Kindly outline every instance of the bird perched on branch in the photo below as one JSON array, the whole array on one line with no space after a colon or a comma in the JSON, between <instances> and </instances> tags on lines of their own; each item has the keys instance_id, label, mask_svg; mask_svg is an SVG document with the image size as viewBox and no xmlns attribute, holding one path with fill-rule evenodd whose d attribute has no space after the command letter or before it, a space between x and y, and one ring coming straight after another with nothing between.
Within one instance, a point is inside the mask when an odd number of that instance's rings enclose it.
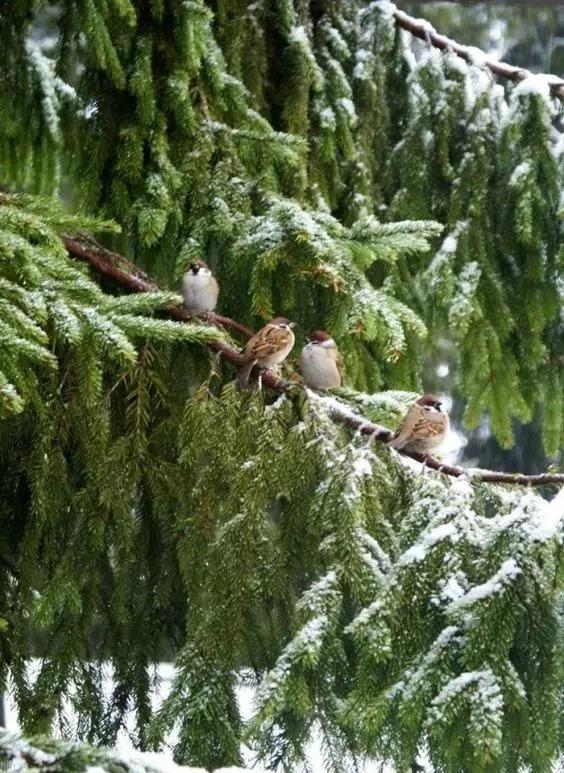
<instances>
[{"instance_id":1,"label":"bird perched on branch","mask_svg":"<svg viewBox=\"0 0 564 773\"><path fill-rule=\"evenodd\" d=\"M239 389L244 388L248 382L252 368L256 365L262 368L269 368L281 364L286 358L293 347L295 339L292 329L295 324L283 317L276 317L259 330L247 343L242 353L244 363L240 369L236 381Z\"/></svg>"},{"instance_id":2,"label":"bird perched on branch","mask_svg":"<svg viewBox=\"0 0 564 773\"><path fill-rule=\"evenodd\" d=\"M184 304L187 310L192 313L199 314L214 311L217 303L219 288L217 281L206 263L202 260L198 260L190 265L183 278L183 290Z\"/></svg>"},{"instance_id":3,"label":"bird perched on branch","mask_svg":"<svg viewBox=\"0 0 564 773\"><path fill-rule=\"evenodd\" d=\"M342 359L333 338L326 331L316 330L311 333L308 341L302 350L300 358L300 369L306 386L318 390L324 390L342 386Z\"/></svg>"},{"instance_id":4,"label":"bird perched on branch","mask_svg":"<svg viewBox=\"0 0 564 773\"><path fill-rule=\"evenodd\" d=\"M442 401L433 394L424 394L416 400L414 404L409 408L408 412L393 438L389 443L390 447L414 453L429 454L431 450L441 445L449 431L450 425L448 414L441 409Z\"/></svg>"}]
</instances>

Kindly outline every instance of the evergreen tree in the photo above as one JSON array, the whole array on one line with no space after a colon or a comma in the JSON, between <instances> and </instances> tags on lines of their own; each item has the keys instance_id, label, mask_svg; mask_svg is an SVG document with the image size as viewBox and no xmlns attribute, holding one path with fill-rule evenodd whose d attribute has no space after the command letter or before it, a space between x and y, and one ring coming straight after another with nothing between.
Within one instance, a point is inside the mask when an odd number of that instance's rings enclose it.
<instances>
[{"instance_id":1,"label":"evergreen tree","mask_svg":"<svg viewBox=\"0 0 564 773\"><path fill-rule=\"evenodd\" d=\"M297 767L313 730L321 734L330 769L347 770L366 755L391 761L403 772L424 748L438 771L546 771L558 753L561 686L558 627L562 499L550 506L531 490L490 484L471 471L456 481L441 473L423 474L370 435L369 421L395 426L422 385L422 358L446 337L456 345L468 427L487 413L500 444L513 445L512 421L539 419L547 454L557 456L564 436L563 261L559 215L564 146L554 124L559 85L543 75L496 85L476 51L473 64L427 45L416 59L389 3L300 0L57 0L18 0L0 14L4 66L0 75L0 180L8 191L0 197L0 574L0 681L15 693L23 731L32 735L66 731L70 705L82 740L112 746L129 710L134 711L139 748L159 748L174 729L177 760L210 768L240 763L243 742L271 766ZM347 386L335 398L266 379L280 390L238 393L233 383L240 326L184 319L175 290L190 260L205 259L220 279L220 312L255 329L275 313L294 319L301 333L320 326L331 330L344 354ZM168 654L176 659L172 692L155 713L153 665ZM235 692L243 675L258 687L256 712L248 724L242 722ZM135 260L140 270L103 251L84 230ZM108 697L101 688L106 663L112 667L114 690ZM70 208L98 216L68 215L56 198L62 192ZM41 656L39 675L31 677L29 660ZM74 259L95 254L94 271Z\"/></svg>"}]
</instances>

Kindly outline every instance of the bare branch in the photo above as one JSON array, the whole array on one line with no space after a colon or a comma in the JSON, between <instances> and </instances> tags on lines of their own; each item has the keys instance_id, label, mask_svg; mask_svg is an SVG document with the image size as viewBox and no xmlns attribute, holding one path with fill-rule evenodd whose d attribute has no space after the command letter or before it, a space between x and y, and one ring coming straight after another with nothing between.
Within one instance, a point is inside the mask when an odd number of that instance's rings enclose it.
<instances>
[{"instance_id":1,"label":"bare branch","mask_svg":"<svg viewBox=\"0 0 564 773\"><path fill-rule=\"evenodd\" d=\"M98 274L111 278L122 287L132 292L154 292L160 289L157 283L134 264L122 256L111 252L84 236L75 237L64 235L63 241L69 255L76 259L87 262ZM490 471L468 471L463 468L442 463L439 459L402 452L401 453L423 463L428 467L450 476L457 477L468 475L475 481L535 486L548 485L564 485L564 474L524 475ZM394 432L390 429L367 420L332 398L325 406L332 420L374 440L386 443L393 438ZM248 339L253 334L250 329L230 318L209 312L204 317L213 324L239 334ZM239 369L243 363L241 354L223 340L206 344L214 351L221 353L222 357ZM271 371L263 371L261 383L277 392L286 392L298 385L280 378ZM171 317L182 322L191 322L194 318L184 307L175 305L166 308Z\"/></svg>"}]
</instances>

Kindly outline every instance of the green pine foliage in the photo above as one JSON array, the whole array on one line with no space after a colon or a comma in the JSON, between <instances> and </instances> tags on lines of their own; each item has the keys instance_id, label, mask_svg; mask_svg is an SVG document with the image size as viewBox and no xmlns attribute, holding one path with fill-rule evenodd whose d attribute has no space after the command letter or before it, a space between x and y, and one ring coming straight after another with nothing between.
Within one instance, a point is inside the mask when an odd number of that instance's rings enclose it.
<instances>
[{"instance_id":1,"label":"green pine foliage","mask_svg":"<svg viewBox=\"0 0 564 773\"><path fill-rule=\"evenodd\" d=\"M44 200L0 194L0 302L2 317L0 322L2 362L0 418L18 414L27 406L41 407L47 396L45 389L56 389L61 377L56 347L72 346L76 354L76 361L68 364L69 370L76 367L76 386L87 404L94 405L101 398L104 361L112 363L123 372L138 362L135 340L180 341L207 343L220 337L215 331L198 324L186 326L150 317L154 311L182 299L171 292L158 292L138 298L107 297L89 276L87 270L70 260L59 236L61 232L83 228L110 229L110 225L84 218L67 216L59 206Z\"/></svg>"},{"instance_id":2,"label":"green pine foliage","mask_svg":"<svg viewBox=\"0 0 564 773\"><path fill-rule=\"evenodd\" d=\"M178 767L169 761L164 762L151 754L138 752L134 753L117 752L105 749L96 749L86 744L72 743L41 737L28 739L0 729L0 759L10 770L29 771L44 773L55 770L59 773L75 773L82 770L97 771L106 771L110 773L175 773L200 773L201 770L190 769L186 767ZM231 768L231 773L236 773L239 769Z\"/></svg>"},{"instance_id":3,"label":"green pine foliage","mask_svg":"<svg viewBox=\"0 0 564 773\"><path fill-rule=\"evenodd\" d=\"M174 284L191 256L204 256L234 292L224 292L223 310L245 321L267 317L272 304L261 302L281 287L278 271L261 277L260 295L244 296L255 262L240 254L241 244L254 236L255 217L269 225L266 253L287 251L289 206L298 220L303 209L330 214L348 228L371 216L383 221L432 219L445 225L446 251L439 240L425 259L404 256L390 272L378 264L367 269L367 279L380 291L384 280L401 286L393 293L432 329L429 346L445 333L456 342L460 353L460 390L467 402L466 423L473 428L485 410L500 444L512 444L512 419L543 421L546 452L555 456L562 445L563 392L559 277L562 272L558 194L562 184L561 146L551 123L554 108L542 79L503 91L483 69L429 48L415 61L406 35L395 27L389 3L339 2L325 4L264 0L250 5L239 0L137 3L130 0L72 0L47 3L53 13L33 18L34 3L19 1L2 22L10 66L5 68L0 139L5 149L0 160L4 183L55 191L62 168L80 182L88 207L118 220L125 229L121 247L167 284ZM402 344L370 335L352 354L351 380L357 388L416 387L421 328L403 315ZM310 292L298 304L311 307L306 324L335 325L334 315ZM50 57L24 37L32 21L48 25ZM306 271L311 254L301 247L302 233L292 232L300 269ZM333 228L325 222L302 237L307 241ZM382 296L378 292L365 300L375 313ZM23 131L18 128L22 103L27 117ZM360 362L367 362L375 377L368 380ZM15 70L27 73L17 83L10 80ZM399 359L393 371L386 364L391 354ZM381 316L398 317L398 308Z\"/></svg>"},{"instance_id":4,"label":"green pine foliage","mask_svg":"<svg viewBox=\"0 0 564 773\"><path fill-rule=\"evenodd\" d=\"M130 711L136 745L159 749L173 734L176 760L209 768L241 764L244 744L269 766L297 769L313 732L321 736L329 770L347 771L367 755L407 770L421 750L445 773L545 772L558 754L561 678L558 634L561 564L558 511L532 492L457 480L414 468L384 446L333 422L333 413L352 411L394 427L422 385L422 359L445 336L456 344L470 427L487 412L499 441L512 444L512 420L541 415L547 451L562 449L564 389L560 207L563 156L544 79L531 79L505 91L478 68L422 47L416 59L385 3L291 0L147 0L17 0L0 19L5 62L0 75L0 182L8 188L51 196L0 195L0 687L14 693L23 731L30 736L72 732L91 744L113 745ZM323 398L296 386L283 396L235 391L234 370L206 346L227 336L204 322L176 324L165 316L186 265L195 258L205 258L220 279L220 311L255 327L276 313L296 320L299 334L316 327L331 329L345 358L346 388ZM131 297L67 256L60 236L80 230L99 231L170 289ZM169 656L177 662L173 689L156 711L154 664ZM236 691L242 679L257 687L257 704L249 723L241 715ZM69 216L54 196L61 190L75 208L99 213L101 220ZM86 750L70 760L71 769L110 762ZM112 692L101 690L107 669L112 672Z\"/></svg>"}]
</instances>

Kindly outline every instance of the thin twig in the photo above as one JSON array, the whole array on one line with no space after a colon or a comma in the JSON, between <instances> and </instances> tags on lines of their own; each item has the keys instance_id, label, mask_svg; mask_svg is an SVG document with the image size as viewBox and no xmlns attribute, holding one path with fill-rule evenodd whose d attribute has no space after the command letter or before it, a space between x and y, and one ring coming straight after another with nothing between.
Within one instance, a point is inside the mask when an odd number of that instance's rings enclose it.
<instances>
[{"instance_id":1,"label":"thin twig","mask_svg":"<svg viewBox=\"0 0 564 773\"><path fill-rule=\"evenodd\" d=\"M134 264L122 256L87 241L83 236L77 238L65 235L63 241L70 257L87 262L96 272L112 279L123 288L133 292L155 292L162 288ZM564 474L549 474L529 475L477 470L469 471L457 466L448 465L438 459L402 451L401 453L425 464L430 468L450 476L457 477L468 475L474 481L534 486L551 485L564 485ZM374 440L386 443L393 438L394 432L390 429L367 420L336 400L326 402L326 408L332 420ZM247 339L253 334L250 329L230 318L210 312L204 316L210 323L242 335ZM241 353L224 341L216 341L206 344L238 369L243 365ZM262 373L262 383L273 390L282 393L296 387L295 383L284 380L271 371L267 370ZM171 317L182 322L191 322L195 319L182 305L173 305L166 308Z\"/></svg>"}]
</instances>

